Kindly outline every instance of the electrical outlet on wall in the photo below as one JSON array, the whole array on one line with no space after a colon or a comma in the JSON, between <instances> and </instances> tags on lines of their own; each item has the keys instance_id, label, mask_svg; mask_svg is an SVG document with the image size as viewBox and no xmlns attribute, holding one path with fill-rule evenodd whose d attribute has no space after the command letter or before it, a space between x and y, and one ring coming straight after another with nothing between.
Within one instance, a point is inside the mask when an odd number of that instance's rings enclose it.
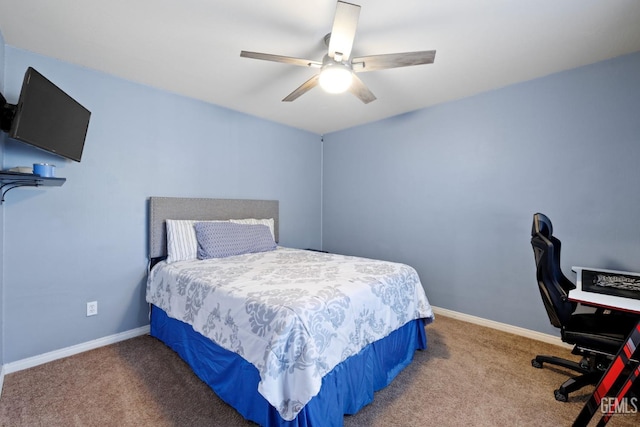
<instances>
[{"instance_id":1,"label":"electrical outlet on wall","mask_svg":"<svg viewBox=\"0 0 640 427\"><path fill-rule=\"evenodd\" d=\"M93 316L98 314L98 303L97 301L93 301L91 302L87 302L86 312L86 316Z\"/></svg>"}]
</instances>

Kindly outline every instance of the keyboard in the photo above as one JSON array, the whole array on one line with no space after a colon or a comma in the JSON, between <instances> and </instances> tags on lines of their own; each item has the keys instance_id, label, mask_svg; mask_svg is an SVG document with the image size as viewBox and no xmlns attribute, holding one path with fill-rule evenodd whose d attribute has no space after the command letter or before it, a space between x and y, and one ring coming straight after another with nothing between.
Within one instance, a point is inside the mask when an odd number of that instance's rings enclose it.
<instances>
[{"instance_id":1,"label":"keyboard","mask_svg":"<svg viewBox=\"0 0 640 427\"><path fill-rule=\"evenodd\" d=\"M611 273L598 271L586 270L582 270L582 290L585 291L636 299L640 299L640 277L631 275Z\"/></svg>"}]
</instances>

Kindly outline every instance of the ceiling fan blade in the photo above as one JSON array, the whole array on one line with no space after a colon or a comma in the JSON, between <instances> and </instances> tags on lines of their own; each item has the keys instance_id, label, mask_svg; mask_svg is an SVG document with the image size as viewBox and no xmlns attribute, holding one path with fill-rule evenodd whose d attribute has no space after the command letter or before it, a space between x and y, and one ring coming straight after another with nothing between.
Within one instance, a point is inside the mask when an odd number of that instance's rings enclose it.
<instances>
[{"instance_id":1,"label":"ceiling fan blade","mask_svg":"<svg viewBox=\"0 0 640 427\"><path fill-rule=\"evenodd\" d=\"M375 55L353 58L352 62L353 70L357 72L363 72L402 67L425 64L430 64L434 62L436 51L432 50L430 51L423 51L400 53L391 54Z\"/></svg>"},{"instance_id":2,"label":"ceiling fan blade","mask_svg":"<svg viewBox=\"0 0 640 427\"><path fill-rule=\"evenodd\" d=\"M316 74L296 89L281 101L285 102L289 102L293 101L316 86L318 85L319 74Z\"/></svg>"},{"instance_id":3,"label":"ceiling fan blade","mask_svg":"<svg viewBox=\"0 0 640 427\"><path fill-rule=\"evenodd\" d=\"M339 61L346 60L350 57L358 22L360 10L360 6L348 3L338 0L328 48L328 56ZM339 58L335 58L336 53L339 53Z\"/></svg>"},{"instance_id":4,"label":"ceiling fan blade","mask_svg":"<svg viewBox=\"0 0 640 427\"><path fill-rule=\"evenodd\" d=\"M360 78L353 74L353 78L352 83L349 89L350 92L357 97L364 103L367 104L377 99L374 94L370 91Z\"/></svg>"},{"instance_id":5,"label":"ceiling fan blade","mask_svg":"<svg viewBox=\"0 0 640 427\"><path fill-rule=\"evenodd\" d=\"M256 52L245 51L241 51L240 56L242 57L278 62L296 65L308 67L321 67L322 63L321 62L298 58L292 57L269 54Z\"/></svg>"}]
</instances>

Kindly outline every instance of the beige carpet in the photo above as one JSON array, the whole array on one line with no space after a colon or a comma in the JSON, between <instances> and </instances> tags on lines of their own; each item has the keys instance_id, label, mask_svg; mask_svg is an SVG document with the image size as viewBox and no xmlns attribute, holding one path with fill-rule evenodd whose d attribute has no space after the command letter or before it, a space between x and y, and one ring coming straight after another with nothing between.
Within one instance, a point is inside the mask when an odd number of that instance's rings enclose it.
<instances>
[{"instance_id":1,"label":"beige carpet","mask_svg":"<svg viewBox=\"0 0 640 427\"><path fill-rule=\"evenodd\" d=\"M355 415L343 418L346 426L569 426L582 407L593 387L571 396L569 404L554 401L553 390L566 379L567 373L553 368L537 369L530 366L530 359L540 353L570 356L569 350L445 317L440 315L427 329L429 350L416 352L413 363L398 376L391 385L376 394L374 402ZM143 336L5 376L0 406L0 426L253 426L219 399L173 352L158 341L148 336ZM640 415L615 415L609 426L640 426Z\"/></svg>"}]
</instances>

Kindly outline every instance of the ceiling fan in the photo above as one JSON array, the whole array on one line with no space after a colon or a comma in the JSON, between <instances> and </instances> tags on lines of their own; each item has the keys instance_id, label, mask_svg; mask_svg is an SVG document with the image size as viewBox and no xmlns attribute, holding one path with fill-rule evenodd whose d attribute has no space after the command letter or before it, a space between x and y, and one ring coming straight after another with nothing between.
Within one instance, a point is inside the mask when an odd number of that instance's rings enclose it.
<instances>
[{"instance_id":1,"label":"ceiling fan","mask_svg":"<svg viewBox=\"0 0 640 427\"><path fill-rule=\"evenodd\" d=\"M341 93L348 90L366 104L376 100L375 96L355 73L433 63L435 58L436 50L365 56L350 59L360 12L360 6L338 0L331 32L324 37L325 43L328 47L328 52L321 62L299 58L247 51L241 51L240 56L250 58L284 63L308 67L320 68L320 72L309 79L282 100L287 103L293 101L319 84L326 91L332 93Z\"/></svg>"}]
</instances>

